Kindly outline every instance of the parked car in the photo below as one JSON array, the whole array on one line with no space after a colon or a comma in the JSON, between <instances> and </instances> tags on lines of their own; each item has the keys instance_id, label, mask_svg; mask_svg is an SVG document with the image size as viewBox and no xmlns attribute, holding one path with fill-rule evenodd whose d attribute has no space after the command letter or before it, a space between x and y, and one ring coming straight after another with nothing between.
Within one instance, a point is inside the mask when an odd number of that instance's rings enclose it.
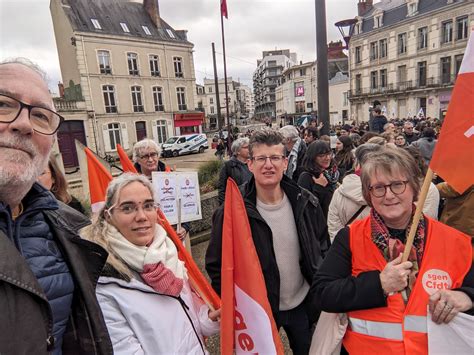
<instances>
[{"instance_id":1,"label":"parked car","mask_svg":"<svg viewBox=\"0 0 474 355\"><path fill-rule=\"evenodd\" d=\"M162 144L162 156L167 157L171 156L176 157L182 155L193 153L203 153L209 146L207 138L205 134L192 134L190 135L174 136L169 138L166 142Z\"/></svg>"}]
</instances>

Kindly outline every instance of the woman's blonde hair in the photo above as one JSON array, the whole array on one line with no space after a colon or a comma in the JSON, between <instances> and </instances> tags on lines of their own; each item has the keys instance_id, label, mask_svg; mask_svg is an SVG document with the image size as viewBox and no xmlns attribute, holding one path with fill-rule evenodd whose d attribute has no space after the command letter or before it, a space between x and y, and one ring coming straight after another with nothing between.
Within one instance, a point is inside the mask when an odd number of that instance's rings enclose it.
<instances>
[{"instance_id":1,"label":"woman's blonde hair","mask_svg":"<svg viewBox=\"0 0 474 355\"><path fill-rule=\"evenodd\" d=\"M154 196L152 184L150 182L145 176L131 173L125 173L120 176L112 180L107 188L105 205L100 210L94 218L92 224L84 233L85 238L102 246L109 253L107 263L117 270L122 275L128 279L132 278L132 272L124 261L115 253L106 237L106 231L110 224L105 217L116 204L123 188L134 182L138 182L148 188L152 196Z\"/></svg>"},{"instance_id":2,"label":"woman's blonde hair","mask_svg":"<svg viewBox=\"0 0 474 355\"><path fill-rule=\"evenodd\" d=\"M421 187L420 173L419 168L413 157L406 151L404 149L388 147L382 147L382 149L373 153L368 154L364 162L361 173L362 191L363 197L372 208L371 195L369 190L371 177L378 172L391 176L395 175L397 173L404 175L414 193L414 202L417 201L419 192Z\"/></svg>"}]
</instances>

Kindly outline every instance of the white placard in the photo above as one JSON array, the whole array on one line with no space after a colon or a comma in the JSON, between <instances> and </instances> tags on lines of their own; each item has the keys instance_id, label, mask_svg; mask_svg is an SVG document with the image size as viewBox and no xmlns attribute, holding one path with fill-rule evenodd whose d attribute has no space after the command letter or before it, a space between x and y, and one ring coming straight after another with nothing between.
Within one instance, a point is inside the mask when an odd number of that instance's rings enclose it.
<instances>
[{"instance_id":1,"label":"white placard","mask_svg":"<svg viewBox=\"0 0 474 355\"><path fill-rule=\"evenodd\" d=\"M152 172L152 181L155 192L155 199L159 204L161 209L170 223L173 224L178 224L178 199L181 199L181 223L202 219L202 213L201 209L199 185L197 172Z\"/></svg>"}]
</instances>

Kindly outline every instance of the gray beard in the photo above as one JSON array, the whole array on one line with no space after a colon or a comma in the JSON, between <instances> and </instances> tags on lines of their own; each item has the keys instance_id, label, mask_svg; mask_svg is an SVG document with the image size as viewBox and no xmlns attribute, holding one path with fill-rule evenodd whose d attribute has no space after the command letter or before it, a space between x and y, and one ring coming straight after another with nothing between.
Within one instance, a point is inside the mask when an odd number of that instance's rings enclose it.
<instances>
[{"instance_id":1,"label":"gray beard","mask_svg":"<svg viewBox=\"0 0 474 355\"><path fill-rule=\"evenodd\" d=\"M16 143L17 146L23 147L33 155L33 160L28 159L26 162L22 155L11 155L7 158L10 162L19 165L23 165L23 170L16 171L8 170L5 166L0 166L0 201L3 202L13 208L18 205L31 188L38 177L44 170L48 162L49 157L49 153L45 156L41 155L36 148L30 141L23 139L20 144L20 139L15 138L13 139L8 139L8 143Z\"/></svg>"}]
</instances>

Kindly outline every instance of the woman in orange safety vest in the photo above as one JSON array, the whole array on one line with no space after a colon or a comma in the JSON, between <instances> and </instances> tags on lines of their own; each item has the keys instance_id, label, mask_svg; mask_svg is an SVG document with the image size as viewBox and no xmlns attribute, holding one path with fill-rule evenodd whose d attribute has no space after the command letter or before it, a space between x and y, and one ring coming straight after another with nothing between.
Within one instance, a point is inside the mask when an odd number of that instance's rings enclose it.
<instances>
[{"instance_id":1,"label":"woman in orange safety vest","mask_svg":"<svg viewBox=\"0 0 474 355\"><path fill-rule=\"evenodd\" d=\"M362 170L362 191L365 199L372 208L369 216L353 223L339 232L313 282L314 302L323 311L337 313L347 313L349 323L343 339L343 350L353 354L428 354L427 316L437 323L448 323L460 312L474 314L474 270L472 264L471 237L426 216L422 217L416 231L413 248L410 252L409 261L401 262L401 256L414 212L414 206L420 187L420 171L413 159L404 149L387 147L370 155Z\"/></svg>"}]
</instances>

